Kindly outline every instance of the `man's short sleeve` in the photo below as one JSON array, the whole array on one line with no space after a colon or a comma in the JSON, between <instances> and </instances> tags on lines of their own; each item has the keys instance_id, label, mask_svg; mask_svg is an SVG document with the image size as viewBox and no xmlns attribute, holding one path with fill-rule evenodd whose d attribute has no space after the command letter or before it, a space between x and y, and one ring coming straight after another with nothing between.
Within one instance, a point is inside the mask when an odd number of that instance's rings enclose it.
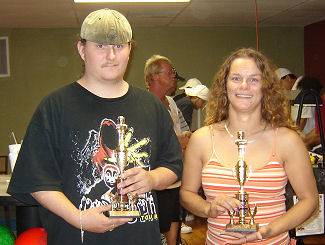
<instances>
[{"instance_id":1,"label":"man's short sleeve","mask_svg":"<svg viewBox=\"0 0 325 245\"><path fill-rule=\"evenodd\" d=\"M33 116L26 132L17 160L8 189L8 193L19 200L26 203L34 204L35 200L31 197L30 193L45 190L52 190L61 191L61 176L58 164L58 154L56 154L55 137L50 125L55 125L55 118L47 112L47 109L44 103L38 107Z\"/></svg>"}]
</instances>

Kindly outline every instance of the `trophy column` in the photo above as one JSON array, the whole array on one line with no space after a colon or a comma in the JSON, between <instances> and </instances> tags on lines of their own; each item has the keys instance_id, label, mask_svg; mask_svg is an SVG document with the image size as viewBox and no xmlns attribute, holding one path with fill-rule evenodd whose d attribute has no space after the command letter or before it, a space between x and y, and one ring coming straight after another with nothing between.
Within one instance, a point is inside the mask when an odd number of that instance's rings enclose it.
<instances>
[{"instance_id":1,"label":"trophy column","mask_svg":"<svg viewBox=\"0 0 325 245\"><path fill-rule=\"evenodd\" d=\"M239 190L235 196L241 203L241 205L238 212L234 213L229 211L230 218L230 222L226 226L226 231L231 232L250 233L258 231L258 224L255 223L254 218L256 214L257 209L256 205L252 210L249 206L249 196L244 189L244 185L247 179L247 165L244 158L245 154L245 148L247 144L247 140L244 139L244 131L237 131L237 139L235 142L238 147L238 160L235 168L236 174L236 178L239 184ZM238 222L235 222L235 217L238 218ZM247 218L249 220L247 223Z\"/></svg>"},{"instance_id":2,"label":"trophy column","mask_svg":"<svg viewBox=\"0 0 325 245\"><path fill-rule=\"evenodd\" d=\"M118 145L114 152L118 168L119 168L120 172L119 176L116 181L116 193L113 198L112 204L112 210L108 212L110 217L123 217L134 218L140 216L140 212L136 209L137 196L130 194L124 195L120 194L121 189L117 189L117 184L124 181L122 180L121 175L124 171L128 161L127 156L127 148L125 142L125 136L127 132L128 128L127 124L125 124L125 119L123 116L119 116L118 121L116 125L116 129L118 134Z\"/></svg>"}]
</instances>

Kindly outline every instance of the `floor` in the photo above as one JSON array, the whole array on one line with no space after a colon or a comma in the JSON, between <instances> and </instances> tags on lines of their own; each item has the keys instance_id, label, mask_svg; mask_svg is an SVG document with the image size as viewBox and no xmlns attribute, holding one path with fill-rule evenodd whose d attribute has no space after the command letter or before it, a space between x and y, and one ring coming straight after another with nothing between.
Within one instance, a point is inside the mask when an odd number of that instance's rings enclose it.
<instances>
[{"instance_id":1,"label":"floor","mask_svg":"<svg viewBox=\"0 0 325 245\"><path fill-rule=\"evenodd\" d=\"M188 234L181 234L182 242L183 245L204 245L205 243L206 229L207 231L206 219L195 217L194 221L186 222L185 223L193 228L193 232ZM299 240L301 241L296 244L298 245L303 245L301 244L308 245L325 245L325 235L317 235L313 236L309 236L304 238Z\"/></svg>"},{"instance_id":2,"label":"floor","mask_svg":"<svg viewBox=\"0 0 325 245\"><path fill-rule=\"evenodd\" d=\"M193 231L192 233L185 234L181 234L182 244L185 245L201 245L205 244L205 239L207 227L206 224L206 219L195 217L194 221L184 222L188 225L192 227Z\"/></svg>"}]
</instances>

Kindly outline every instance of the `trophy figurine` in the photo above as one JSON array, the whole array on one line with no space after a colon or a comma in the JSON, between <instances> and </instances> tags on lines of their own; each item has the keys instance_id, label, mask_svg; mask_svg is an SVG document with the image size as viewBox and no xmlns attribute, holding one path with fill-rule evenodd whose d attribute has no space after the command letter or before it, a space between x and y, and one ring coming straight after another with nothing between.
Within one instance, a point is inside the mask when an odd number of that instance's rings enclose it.
<instances>
[{"instance_id":1,"label":"trophy figurine","mask_svg":"<svg viewBox=\"0 0 325 245\"><path fill-rule=\"evenodd\" d=\"M249 199L248 195L244 189L244 185L246 181L247 177L247 165L244 159L245 151L245 147L248 141L244 139L244 131L237 131L237 139L235 142L238 147L238 160L235 169L237 179L239 183L240 188L235 197L241 202L241 206L237 212L228 212L230 217L230 222L226 226L226 231L231 232L250 233L258 231L258 224L255 223L254 218L256 214L257 210L257 206L256 205L252 208L249 207ZM238 218L237 222L234 220Z\"/></svg>"},{"instance_id":2,"label":"trophy figurine","mask_svg":"<svg viewBox=\"0 0 325 245\"><path fill-rule=\"evenodd\" d=\"M116 192L112 199L112 209L109 213L109 217L121 217L132 218L139 217L140 213L137 209L136 204L137 200L137 196L130 193L124 195L120 194L121 189L117 189L117 184L124 181L123 180L120 175L123 173L128 162L127 153L127 148L125 144L125 136L127 132L128 128L127 124L125 124L125 119L123 116L119 116L117 121L116 128L118 136L118 143L117 147L114 151L114 153L119 170L119 176L116 181L115 186L117 191Z\"/></svg>"}]
</instances>

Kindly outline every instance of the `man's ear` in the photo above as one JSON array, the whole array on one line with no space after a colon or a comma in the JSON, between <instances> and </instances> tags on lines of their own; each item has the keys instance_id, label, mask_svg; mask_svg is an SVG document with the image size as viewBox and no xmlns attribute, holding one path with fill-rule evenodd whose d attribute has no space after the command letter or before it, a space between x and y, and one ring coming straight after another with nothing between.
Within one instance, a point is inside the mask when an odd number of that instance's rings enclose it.
<instances>
[{"instance_id":1,"label":"man's ear","mask_svg":"<svg viewBox=\"0 0 325 245\"><path fill-rule=\"evenodd\" d=\"M132 44L130 42L128 46L129 48L129 52L128 61L129 61L132 49Z\"/></svg>"},{"instance_id":2,"label":"man's ear","mask_svg":"<svg viewBox=\"0 0 325 245\"><path fill-rule=\"evenodd\" d=\"M82 60L86 60L84 59L85 53L84 55L85 44L81 43L81 41L78 41L77 46L78 52L80 56L82 59Z\"/></svg>"}]
</instances>

